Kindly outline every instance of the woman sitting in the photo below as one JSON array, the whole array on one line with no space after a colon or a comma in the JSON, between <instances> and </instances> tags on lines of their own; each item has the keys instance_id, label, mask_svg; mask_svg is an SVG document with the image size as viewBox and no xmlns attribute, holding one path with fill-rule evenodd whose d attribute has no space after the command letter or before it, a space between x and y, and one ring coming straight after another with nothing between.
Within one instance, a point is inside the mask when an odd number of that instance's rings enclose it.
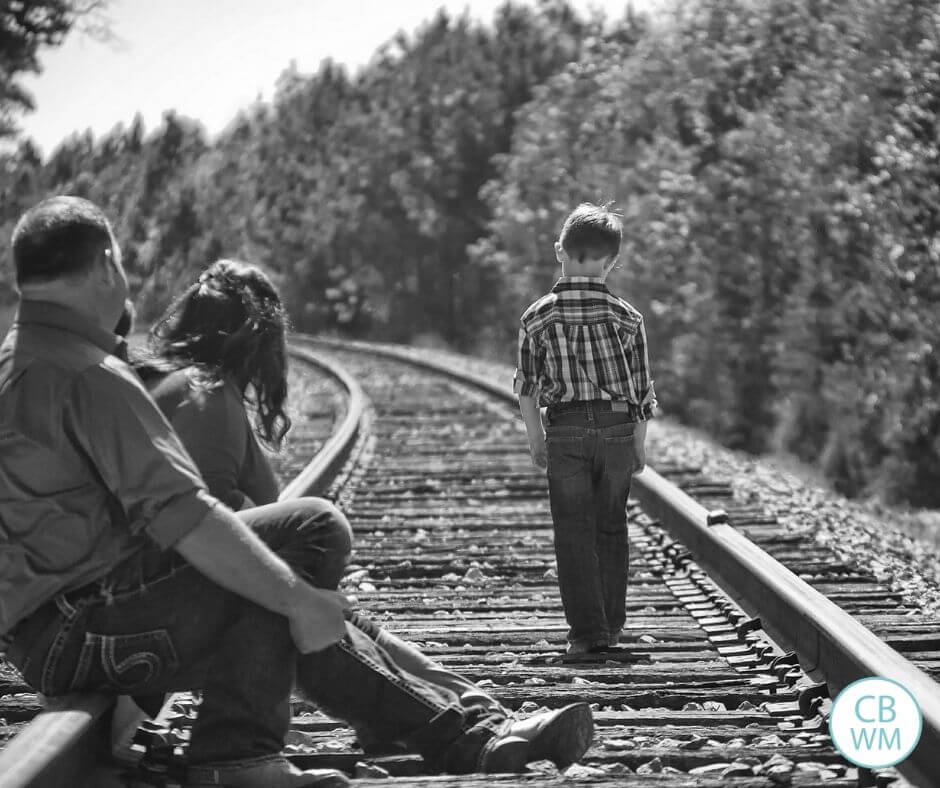
<instances>
[{"instance_id":1,"label":"woman sitting","mask_svg":"<svg viewBox=\"0 0 940 788\"><path fill-rule=\"evenodd\" d=\"M286 315L271 280L256 267L229 260L221 260L211 265L168 309L150 331L151 362L138 368L154 399L171 422L201 472L211 494L236 510L277 501L278 483L258 441L278 450L292 422L286 413L287 367L285 333ZM254 426L249 422L248 411L255 413Z\"/></svg>"},{"instance_id":2,"label":"woman sitting","mask_svg":"<svg viewBox=\"0 0 940 788\"><path fill-rule=\"evenodd\" d=\"M285 407L287 392L286 315L272 281L255 266L223 259L211 265L188 290L173 303L151 330L151 359L136 368L191 455L213 495L235 509L276 502L279 490L274 474L257 440L277 449L291 425ZM581 756L590 743L593 724L587 703L576 703L520 721L513 720L510 711L469 680L449 670L361 614L346 612L350 628L368 639L400 670L448 693L486 722L479 724L497 735L486 746L485 768L489 771L521 771L529 760L551 759L563 768ZM368 727L356 726L361 743L369 750L395 749L395 743L374 734ZM248 410L255 411L254 428L249 421Z\"/></svg>"}]
</instances>

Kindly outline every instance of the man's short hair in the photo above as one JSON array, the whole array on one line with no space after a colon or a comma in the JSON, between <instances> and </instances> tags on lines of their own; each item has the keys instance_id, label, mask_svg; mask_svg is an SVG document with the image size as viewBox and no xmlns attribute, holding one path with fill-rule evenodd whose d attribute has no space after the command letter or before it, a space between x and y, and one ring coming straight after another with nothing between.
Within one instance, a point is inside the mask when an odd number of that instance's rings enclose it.
<instances>
[{"instance_id":1,"label":"man's short hair","mask_svg":"<svg viewBox=\"0 0 940 788\"><path fill-rule=\"evenodd\" d=\"M23 214L13 231L12 250L17 285L48 281L90 270L103 251L111 248L113 238L110 225L102 210L95 204L82 198L69 196L55 196L41 202Z\"/></svg>"},{"instance_id":2,"label":"man's short hair","mask_svg":"<svg viewBox=\"0 0 940 788\"><path fill-rule=\"evenodd\" d=\"M559 239L563 248L570 258L578 261L588 258L606 258L619 254L622 238L622 223L620 217L611 210L611 204L598 205L585 202L577 206L566 218Z\"/></svg>"}]
</instances>

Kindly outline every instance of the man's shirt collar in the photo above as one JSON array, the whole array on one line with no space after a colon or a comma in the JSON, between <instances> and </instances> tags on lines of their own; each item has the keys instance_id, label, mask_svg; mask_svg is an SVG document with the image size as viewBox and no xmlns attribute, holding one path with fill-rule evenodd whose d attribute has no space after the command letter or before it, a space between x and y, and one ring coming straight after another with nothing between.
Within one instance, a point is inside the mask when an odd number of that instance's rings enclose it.
<instances>
[{"instance_id":1,"label":"man's shirt collar","mask_svg":"<svg viewBox=\"0 0 940 788\"><path fill-rule=\"evenodd\" d=\"M14 323L21 326L38 325L58 329L81 337L110 354L114 353L119 338L113 333L102 328L81 314L67 307L51 302L25 299L20 302Z\"/></svg>"}]
</instances>

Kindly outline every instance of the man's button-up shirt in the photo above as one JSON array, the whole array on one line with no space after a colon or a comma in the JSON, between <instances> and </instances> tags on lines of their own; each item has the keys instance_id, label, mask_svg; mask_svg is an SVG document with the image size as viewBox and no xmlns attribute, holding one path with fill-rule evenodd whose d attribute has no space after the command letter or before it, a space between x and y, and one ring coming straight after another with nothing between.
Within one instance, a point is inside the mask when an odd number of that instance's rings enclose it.
<instances>
[{"instance_id":1,"label":"man's button-up shirt","mask_svg":"<svg viewBox=\"0 0 940 788\"><path fill-rule=\"evenodd\" d=\"M514 390L519 394L538 397L539 404L545 406L564 402L601 399L626 403L632 421L645 421L653 416L656 403L648 356L646 336L642 315L627 302L611 293L602 278L579 276L560 277L551 291L528 307L522 315L519 335L518 362L514 380Z\"/></svg>"},{"instance_id":2,"label":"man's button-up shirt","mask_svg":"<svg viewBox=\"0 0 940 788\"><path fill-rule=\"evenodd\" d=\"M0 348L0 636L58 593L80 587L100 577L145 546L147 536L166 549L199 524L216 502L208 493L189 455L130 367L113 355L117 338L72 310L50 303L23 300L12 328Z\"/></svg>"}]
</instances>

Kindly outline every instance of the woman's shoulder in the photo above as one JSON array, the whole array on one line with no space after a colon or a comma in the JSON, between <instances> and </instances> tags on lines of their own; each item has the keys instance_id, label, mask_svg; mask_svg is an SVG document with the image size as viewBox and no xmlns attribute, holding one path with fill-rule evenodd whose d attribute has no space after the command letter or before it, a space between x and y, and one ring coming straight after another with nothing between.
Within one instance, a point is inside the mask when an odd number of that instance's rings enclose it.
<instances>
[{"instance_id":1,"label":"woman's shoulder","mask_svg":"<svg viewBox=\"0 0 940 788\"><path fill-rule=\"evenodd\" d=\"M190 369L187 379L189 402L202 412L218 420L223 420L232 425L247 423L247 413L242 393L234 382L226 378L219 379L207 378L197 370Z\"/></svg>"},{"instance_id":2,"label":"woman's shoulder","mask_svg":"<svg viewBox=\"0 0 940 788\"><path fill-rule=\"evenodd\" d=\"M236 389L224 380L218 381L207 377L194 367L185 367L161 373L145 381L151 395L166 415L170 416L181 410L198 413L202 416L215 416L219 418L229 418L244 412L244 407Z\"/></svg>"}]
</instances>

